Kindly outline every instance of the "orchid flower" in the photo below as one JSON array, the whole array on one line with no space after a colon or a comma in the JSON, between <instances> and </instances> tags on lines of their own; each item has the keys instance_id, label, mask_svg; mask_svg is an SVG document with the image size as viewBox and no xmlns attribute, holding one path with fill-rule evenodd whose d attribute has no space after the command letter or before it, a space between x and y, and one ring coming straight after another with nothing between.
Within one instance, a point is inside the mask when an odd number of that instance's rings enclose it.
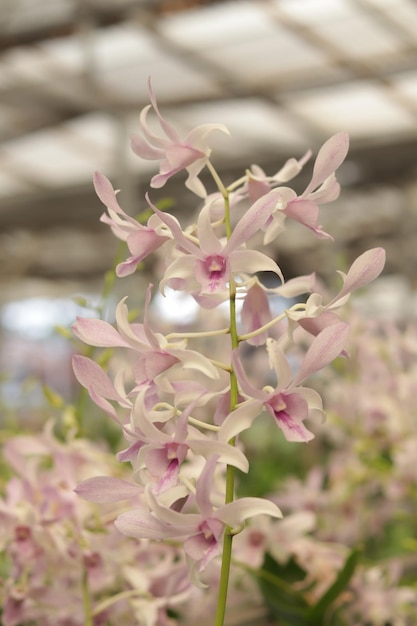
<instances>
[{"instance_id":1,"label":"orchid flower","mask_svg":"<svg viewBox=\"0 0 417 626\"><path fill-rule=\"evenodd\" d=\"M309 333L315 336L325 328L330 325L339 323L340 319L336 312L340 308L347 302L352 291L364 287L378 277L384 268L386 254L383 248L378 247L373 249L368 250L359 256L352 264L347 274L338 271L344 281L341 289L337 295L325 306L322 302L322 297L319 293L314 293L307 299L305 311L296 311L288 310L287 315L293 330L295 322Z\"/></svg>"},{"instance_id":2,"label":"orchid flower","mask_svg":"<svg viewBox=\"0 0 417 626\"><path fill-rule=\"evenodd\" d=\"M222 442L204 435L197 429L189 425L188 421L192 411L198 403L199 397L184 409L176 420L172 418L178 411L166 411L167 415L160 418L161 411L148 411L146 404L144 392L137 397L131 416L130 432L126 433L126 438L133 442L127 449L118 453L117 458L121 461L130 461L134 469L134 476L138 483L145 486L149 482L155 483L154 491L157 495L177 485L181 466L188 456L189 451L196 455L207 457L215 454L221 462L227 463L247 473L249 467L248 462L241 450L230 446Z\"/></svg>"},{"instance_id":3,"label":"orchid flower","mask_svg":"<svg viewBox=\"0 0 417 626\"><path fill-rule=\"evenodd\" d=\"M340 188L335 176L335 172L344 160L347 154L349 142L347 133L341 132L327 140L318 153L313 170L312 179L302 194L298 197L295 191L288 187L278 187L282 196L271 218L268 222L265 229L264 243L266 244L274 240L283 229L285 218L288 217L306 226L321 238L332 238L318 224L319 205L333 201L339 196ZM285 182L295 176L301 169L310 156L310 151L300 161L290 160L278 174L269 178L265 176L263 170L257 166L252 166L252 171L248 172L247 190L250 197L257 199L266 193L279 182Z\"/></svg>"},{"instance_id":4,"label":"orchid flower","mask_svg":"<svg viewBox=\"0 0 417 626\"><path fill-rule=\"evenodd\" d=\"M256 516L283 517L278 507L271 500L235 497L235 470L247 472L250 466L237 435L249 428L260 413L269 414L287 441L308 442L314 437L306 422L310 417L325 417L319 392L303 384L306 380L345 352L350 325L340 320L338 312L353 290L366 285L381 273L386 255L379 247L360 256L342 278L343 284L338 294L325 305L322 296L314 291L314 273L285 282L276 260L252 246L256 236L267 245L283 230L288 217L307 227L319 238L332 238L318 223L320 205L337 199L340 189L335 173L346 157L349 137L343 132L333 136L319 150L308 185L300 195L286 184L300 172L311 156L310 150L298 160L291 159L271 178L256 165L227 187L211 164L208 137L215 130L228 133L226 127L215 123L196 127L183 138L162 116L149 81L150 104L140 114L141 135L132 137L132 150L142 158L159 161L159 172L151 179L151 187L160 188L179 171L187 171L187 187L204 200L195 223L183 228L176 217L160 210L145 196L153 214L144 225L127 215L118 204L117 193L107 178L96 172L94 179L95 192L108 210L101 218L118 238L126 242L131 256L117 267L118 276L131 275L140 261L158 249L164 253L165 269L158 282L162 295L166 286L189 293L203 309L213 309L228 299L228 322L225 329L216 315L210 315L209 330L176 330L165 336L151 324L151 284L146 291L142 323L131 323L125 297L116 306L115 326L103 320L78 318L73 327L74 334L89 345L101 348L123 348L129 357L113 378L89 357L74 356L74 373L96 404L118 424L128 445L116 455L118 461L131 463L131 479L101 475L81 481L75 492L83 498L103 505L127 501L114 515L120 533L141 540L166 540L181 540L191 581L201 585L200 574L223 549L221 568L211 567L205 576L219 576L216 624L224 624L228 583L232 556L232 537L242 530L248 519ZM314 525L314 516L305 514L271 530L272 522L258 528L242 545L259 564L265 550L273 553L268 536L290 541L290 547L273 555L282 562L303 550L304 534ZM269 359L268 386L250 380L239 355L247 343L262 347L256 353ZM137 606L140 624L145 619L143 611L147 592L161 600L160 608L166 600L141 581L142 569L140 560L129 574L133 594L140 590ZM309 295L273 319L268 299L271 294L288 298ZM218 189L208 197L199 176L206 165ZM257 274L271 271L282 284L272 289L262 285ZM163 594L182 592L181 572L171 588L168 574L162 582ZM30 525L21 524L21 552L30 551ZM82 554L88 577L94 561L94 544ZM288 351L300 342L303 354L293 367ZM162 134L156 134L148 123L152 109ZM156 603L146 618L152 625L159 619ZM240 321L243 332L238 327L237 301L243 302ZM194 342L199 346L211 342L206 351L197 352ZM165 608L161 613L161 625L167 623ZM216 357L209 358L215 346L220 345ZM15 520L8 519L8 527L15 527ZM265 372L258 368L255 381Z\"/></svg>"},{"instance_id":5,"label":"orchid flower","mask_svg":"<svg viewBox=\"0 0 417 626\"><path fill-rule=\"evenodd\" d=\"M116 192L108 179L97 171L94 176L94 185L97 196L107 208L108 214L104 213L99 220L109 225L116 237L126 242L131 255L127 260L116 265L116 274L120 277L126 276L134 272L138 264L151 253L164 244L170 237L163 224L157 216L152 215L145 226L124 212L117 201Z\"/></svg>"},{"instance_id":6,"label":"orchid flower","mask_svg":"<svg viewBox=\"0 0 417 626\"><path fill-rule=\"evenodd\" d=\"M345 160L349 145L349 138L347 132L342 132L333 136L325 142L319 151L315 162L311 181L301 195L290 200L283 210L286 216L308 227L320 238L332 238L328 233L324 232L318 224L319 205L331 202L337 199L340 193L340 186L335 177L335 172ZM265 234L265 240L269 242L273 228Z\"/></svg>"},{"instance_id":7,"label":"orchid flower","mask_svg":"<svg viewBox=\"0 0 417 626\"><path fill-rule=\"evenodd\" d=\"M245 297L241 311L241 321L245 329L245 331L249 333L263 326L272 319L268 298L264 290L257 280L249 288ZM265 331L248 340L249 344L257 346L264 344L268 336L268 332Z\"/></svg>"},{"instance_id":8,"label":"orchid flower","mask_svg":"<svg viewBox=\"0 0 417 626\"><path fill-rule=\"evenodd\" d=\"M184 551L192 564L192 572L195 568L200 572L204 570L210 560L220 553L221 539L226 527L237 528L248 519L255 516L265 514L278 518L282 517L282 513L276 505L269 501L261 498L243 498L221 506L215 510L211 502L210 496L217 459L214 455L206 464L196 484L196 502L199 513L184 513L176 511L161 504L149 487L145 489L145 497L148 506L131 510L118 516L116 523L117 528L123 533L132 537L154 539L159 540L169 538L184 538Z\"/></svg>"},{"instance_id":9,"label":"orchid flower","mask_svg":"<svg viewBox=\"0 0 417 626\"><path fill-rule=\"evenodd\" d=\"M206 191L198 176L200 172L208 161L211 151L207 143L207 135L216 130L229 135L228 129L223 124L206 124L195 127L182 140L172 125L166 121L160 112L157 103L150 81L148 84L151 103L144 108L140 115L140 123L143 136L133 135L131 142L132 149L141 158L160 161L160 172L151 179L151 187L160 188L164 186L167 180L180 171L185 169L189 174L185 185L197 195L203 198L206 196ZM160 137L154 134L149 127L147 120L147 114L152 107L158 118L160 126L166 137Z\"/></svg>"},{"instance_id":10,"label":"orchid flower","mask_svg":"<svg viewBox=\"0 0 417 626\"><path fill-rule=\"evenodd\" d=\"M76 378L81 385L86 388L92 400L117 423L122 425L112 405L109 401L115 401L122 407L130 409L132 405L123 388L122 375L121 372L113 385L109 377L97 363L88 357L80 355L74 355L72 361L73 370Z\"/></svg>"},{"instance_id":11,"label":"orchid flower","mask_svg":"<svg viewBox=\"0 0 417 626\"><path fill-rule=\"evenodd\" d=\"M311 414L323 414L321 398L315 390L299 386L306 378L323 368L337 357L344 349L350 325L340 322L323 330L313 341L305 356L297 374L293 376L290 364L278 343L270 338L267 343L267 348L271 365L275 371L278 383L275 388L258 389L254 388L246 376L237 354L233 358L234 368L242 391L249 399L228 415L220 428L219 436L221 440L228 441L241 432L249 428L254 420L264 409L274 417L277 425L282 431L288 441L310 441L314 436L305 426L302 422Z\"/></svg>"},{"instance_id":12,"label":"orchid flower","mask_svg":"<svg viewBox=\"0 0 417 626\"><path fill-rule=\"evenodd\" d=\"M174 288L181 288L193 294L215 294L219 291L224 291L232 275L242 273L252 274L262 271L273 271L284 283L284 279L280 269L274 261L259 251L241 248L266 222L270 216L279 196L279 192L274 190L253 204L239 221L235 227L229 240L225 243L217 237L210 221L210 208L208 204L200 211L197 226L199 246L184 235L176 219L171 216L160 211L148 200L154 211L169 228L178 248L183 253L171 262L167 268L160 286L162 291L166 283Z\"/></svg>"},{"instance_id":13,"label":"orchid flower","mask_svg":"<svg viewBox=\"0 0 417 626\"><path fill-rule=\"evenodd\" d=\"M284 284L274 288L267 288L262 285L255 275L245 286L246 293L241 311L241 321L245 334L252 333L272 320L272 316L269 304L268 294L274 295L278 295L284 298L293 298L312 291L315 279L314 274L301 276L291 279ZM251 337L247 338L247 342L252 345L257 346L264 344L268 337L268 329Z\"/></svg>"},{"instance_id":14,"label":"orchid flower","mask_svg":"<svg viewBox=\"0 0 417 626\"><path fill-rule=\"evenodd\" d=\"M184 369L197 369L205 375L214 378L218 378L218 371L208 358L200 353L187 348L185 341L170 343L162 334L153 332L149 322L149 308L152 290L152 283L147 288L144 310L143 324L131 324L128 319L128 310L125 302L126 298L122 299L116 309L116 317L117 329L104 320L89 318L78 318L72 327L74 334L85 343L98 347L121 347L133 349L139 355L134 365L133 370L138 390L155 382L155 378L177 364L181 364Z\"/></svg>"},{"instance_id":15,"label":"orchid flower","mask_svg":"<svg viewBox=\"0 0 417 626\"><path fill-rule=\"evenodd\" d=\"M284 165L275 175L268 177L262 168L257 165L252 165L250 169L246 171L247 180L243 190L247 192L250 199L253 203L262 196L269 192L275 186L289 181L298 175L301 171L306 162L310 159L312 153L309 149L301 159L297 160L293 158L288 159Z\"/></svg>"}]
</instances>

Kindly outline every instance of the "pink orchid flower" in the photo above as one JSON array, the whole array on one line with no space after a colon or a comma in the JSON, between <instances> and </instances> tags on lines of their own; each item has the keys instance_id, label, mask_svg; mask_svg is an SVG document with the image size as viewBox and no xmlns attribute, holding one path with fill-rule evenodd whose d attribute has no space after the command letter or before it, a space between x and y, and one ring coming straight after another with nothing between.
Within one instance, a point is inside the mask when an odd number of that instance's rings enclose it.
<instances>
[{"instance_id":1,"label":"pink orchid flower","mask_svg":"<svg viewBox=\"0 0 417 626\"><path fill-rule=\"evenodd\" d=\"M138 397L132 417L135 427L143 433L142 440L147 445L142 445L133 461L136 476L141 483L147 484L150 478L157 481L154 491L157 494L177 485L178 478L181 465L190 451L196 455L200 455L204 457L216 456L220 462L228 463L246 473L249 468L249 462L241 450L233 447L224 442L205 436L197 429L189 425L188 420L192 411L198 403L198 398L184 410L173 425L172 420L167 423L163 429L152 420L141 397ZM118 454L119 461L122 456Z\"/></svg>"},{"instance_id":2,"label":"pink orchid flower","mask_svg":"<svg viewBox=\"0 0 417 626\"><path fill-rule=\"evenodd\" d=\"M241 309L241 321L246 332L251 332L261 327L272 320L268 297L258 280L249 287ZM257 346L264 344L268 337L268 332L265 331L248 340L248 343L252 345Z\"/></svg>"},{"instance_id":3,"label":"pink orchid flower","mask_svg":"<svg viewBox=\"0 0 417 626\"><path fill-rule=\"evenodd\" d=\"M293 158L288 159L284 165L275 175L268 177L262 168L254 163L247 172L247 181L244 188L252 202L254 202L277 185L288 182L297 176L301 171L305 164L310 158L312 154L311 150L308 150L301 159L297 160Z\"/></svg>"},{"instance_id":4,"label":"pink orchid flower","mask_svg":"<svg viewBox=\"0 0 417 626\"><path fill-rule=\"evenodd\" d=\"M291 279L284 284L276 288L269 289L264 287L255 275L246 286L246 294L241 311L241 321L245 334L250 333L258 329L272 320L272 316L269 304L268 294L278 295L284 298L293 298L312 291L315 279L314 274L301 276ZM247 343L256 346L264 344L269 336L267 330L251 338L247 339Z\"/></svg>"},{"instance_id":5,"label":"pink orchid flower","mask_svg":"<svg viewBox=\"0 0 417 626\"><path fill-rule=\"evenodd\" d=\"M295 191L288 187L278 187L281 197L271 218L266 225L264 243L268 243L275 239L284 228L284 220L288 217L306 226L321 238L332 238L328 233L324 232L318 224L319 205L336 200L340 192L340 186L335 177L335 172L340 166L346 157L349 145L349 138L347 132L342 132L333 136L324 143L318 153L313 170L312 179L302 194L298 197ZM287 181L294 177L301 169L310 156L310 151L299 161L289 160L278 174L268 178L258 166L252 166L252 170L248 172L247 191L252 200L257 199L266 193L278 183Z\"/></svg>"},{"instance_id":6,"label":"pink orchid flower","mask_svg":"<svg viewBox=\"0 0 417 626\"><path fill-rule=\"evenodd\" d=\"M346 303L354 290L359 289L367 285L378 277L381 273L384 267L386 258L386 253L383 248L377 247L366 251L357 258L352 264L347 274L338 271L344 281L341 290L327 305L323 305L322 301L322 297L319 293L314 293L307 299L305 311L288 311L288 317L291 326L293 331L296 323L309 333L315 336L328 326L339 323L340 319L336 311Z\"/></svg>"},{"instance_id":7,"label":"pink orchid flower","mask_svg":"<svg viewBox=\"0 0 417 626\"><path fill-rule=\"evenodd\" d=\"M335 177L335 173L347 156L349 145L349 138L347 132L342 132L333 136L325 142L319 151L315 162L311 181L301 195L290 200L283 210L286 216L305 225L321 238L332 238L328 233L324 232L318 224L319 205L331 202L337 199L340 193L340 186ZM267 231L265 237L268 242L270 235Z\"/></svg>"},{"instance_id":8,"label":"pink orchid flower","mask_svg":"<svg viewBox=\"0 0 417 626\"><path fill-rule=\"evenodd\" d=\"M239 499L215 509L211 503L210 496L217 461L217 457L210 458L196 483L196 494L195 498L199 513L185 513L174 510L160 503L150 488L145 488L145 496L148 507L139 508L120 514L115 523L118 529L123 533L132 537L154 539L159 540L169 538L185 538L184 547L185 552L191 563L192 572L196 569L200 572L205 569L209 561L219 554L221 545L221 538L226 527L237 528L248 519L255 516L265 514L278 518L282 518L282 513L277 506L270 501L260 498L247 497Z\"/></svg>"},{"instance_id":9,"label":"pink orchid flower","mask_svg":"<svg viewBox=\"0 0 417 626\"><path fill-rule=\"evenodd\" d=\"M152 284L148 285L144 308L143 324L130 324L128 317L128 310L125 302L126 298L122 299L116 308L116 319L117 329L104 320L89 318L78 318L72 326L73 333L81 340L90 345L97 347L119 347L130 348L138 353L138 357L133 367L133 371L136 382L136 391L148 386L153 386L157 377L179 363L186 369L196 369L205 375L215 379L219 377L218 371L208 358L198 352L186 348L186 342L182 341L172 343L166 340L162 334L153 332L149 322L149 308L152 290Z\"/></svg>"},{"instance_id":10,"label":"pink orchid flower","mask_svg":"<svg viewBox=\"0 0 417 626\"><path fill-rule=\"evenodd\" d=\"M116 270L117 276L122 277L133 273L140 262L150 254L164 244L170 238L170 234L157 216L152 215L145 226L124 212L117 201L116 192L108 179L97 171L94 175L94 186L97 195L108 211L108 215L104 213L99 220L108 224L116 237L126 242L131 255L127 260L117 265Z\"/></svg>"},{"instance_id":11,"label":"pink orchid flower","mask_svg":"<svg viewBox=\"0 0 417 626\"><path fill-rule=\"evenodd\" d=\"M211 294L225 291L232 275L243 273L252 274L262 271L272 271L284 282L281 270L274 261L259 251L244 249L243 245L266 223L276 204L279 192L273 190L253 204L236 225L229 240L225 242L217 237L210 220L210 204L204 206L199 215L197 226L199 246L186 237L177 220L168 214L161 212L148 200L154 211L169 228L179 250L183 253L173 260L166 270L160 285L162 292L166 283L175 289L183 289L194 295Z\"/></svg>"},{"instance_id":12,"label":"pink orchid flower","mask_svg":"<svg viewBox=\"0 0 417 626\"><path fill-rule=\"evenodd\" d=\"M237 353L233 357L234 368L242 391L249 399L227 416L220 429L219 438L224 441L228 441L241 432L249 428L254 420L264 409L274 417L277 425L282 431L288 441L306 442L315 437L303 424L304 420L311 415L323 415L321 398L315 390L299 386L306 378L323 368L340 355L345 346L350 326L342 321L325 329L314 339L305 356L297 374L293 376L291 367L283 351L276 341L269 339L267 345L270 363L275 371L278 383L275 389L267 388L261 390L254 388L246 376Z\"/></svg>"},{"instance_id":13,"label":"pink orchid flower","mask_svg":"<svg viewBox=\"0 0 417 626\"><path fill-rule=\"evenodd\" d=\"M150 80L148 84L151 103L143 109L140 115L140 123L143 136L133 135L131 142L132 149L141 158L160 161L160 171L151 180L151 187L160 188L164 186L168 179L180 171L184 169L189 173L185 185L197 195L204 198L206 195L206 191L198 176L200 172L208 161L211 151L207 143L207 135L216 130L226 134L230 134L227 128L221 124L203 124L191 130L182 140L172 125L167 122L160 113ZM156 136L148 126L147 115L152 107L158 118L162 130L167 138Z\"/></svg>"},{"instance_id":14,"label":"pink orchid flower","mask_svg":"<svg viewBox=\"0 0 417 626\"><path fill-rule=\"evenodd\" d=\"M81 385L86 388L93 402L113 419L124 431L125 427L120 420L113 406L110 401L116 402L123 408L131 409L132 405L131 401L128 399L123 387L120 375L116 380L114 385L109 377L98 364L90 358L80 355L74 355L72 361L72 367L76 378Z\"/></svg>"}]
</instances>

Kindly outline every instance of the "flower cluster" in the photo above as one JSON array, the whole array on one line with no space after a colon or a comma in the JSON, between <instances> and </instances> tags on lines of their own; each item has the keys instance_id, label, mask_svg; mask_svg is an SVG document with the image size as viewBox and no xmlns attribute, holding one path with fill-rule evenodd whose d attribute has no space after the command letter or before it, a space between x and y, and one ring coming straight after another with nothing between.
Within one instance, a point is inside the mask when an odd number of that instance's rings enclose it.
<instances>
[{"instance_id":1,"label":"flower cluster","mask_svg":"<svg viewBox=\"0 0 417 626\"><path fill-rule=\"evenodd\" d=\"M169 625L166 619L168 609L184 602L191 590L184 561L178 548L148 545L130 540L119 533L114 526L115 511L99 511L96 505L82 501L74 492L75 485L95 471L115 474L114 459L91 442L70 436L64 442L57 439L53 432L53 423L49 422L42 433L13 436L4 444L3 457L11 476L6 484L4 497L0 497L0 560L2 577L0 587L1 623L5 626L17 626L21 624L39 624L65 626L99 625L120 623Z\"/></svg>"},{"instance_id":2,"label":"flower cluster","mask_svg":"<svg viewBox=\"0 0 417 626\"><path fill-rule=\"evenodd\" d=\"M415 384L417 356L417 328L413 322L400 331L395 324L365 320L349 311L351 358L340 360L336 368L327 368L314 379L315 388L323 389L328 417L327 427L319 429L295 478L290 460L297 456L298 447L290 445L277 490L273 488L278 455L272 419L259 420L246 440L246 453L262 475L273 471L268 480L269 498L280 505L285 515L283 520L261 516L250 520L233 541L234 567L231 573L228 604L232 624L266 625L269 611L279 620L297 603L298 611L293 623L309 623L300 616L301 607L314 608L338 579L352 547L359 545L365 551L340 597L327 608L328 621L339 626L396 623L406 626L417 621L417 602L414 524L416 497L416 455ZM38 623L59 626L112 625L123 623L140 626L186 626L197 623L212 626L219 564L213 558L204 574L211 588L201 589L189 584L182 548L177 542L141 541L122 536L113 526L116 515L137 505L137 492L121 506L89 503L73 494L74 485L97 473L116 477L126 489L131 474L128 464L116 463L111 452L103 451L103 440L91 442L71 435L58 441L49 422L41 434L8 436L3 448L0 484L0 602L3 626ZM271 574L277 583L268 588L259 584Z\"/></svg>"},{"instance_id":3,"label":"flower cluster","mask_svg":"<svg viewBox=\"0 0 417 626\"><path fill-rule=\"evenodd\" d=\"M140 261L159 249L166 264L158 286L163 295L167 287L189 294L204 311L228 301L229 318L227 327L204 332L163 334L153 327L150 311L152 284L147 291L142 322L131 322L125 298L117 305L115 326L98 319L78 319L73 328L76 337L93 347L122 349L130 356L112 377L94 360L82 355L74 356L74 371L79 382L87 389L93 401L118 424L128 445L117 458L132 465L132 480L127 481L107 476L93 476L76 487L78 495L98 503L111 503L134 497L137 503L117 517L116 526L123 534L140 539L182 541L192 581L200 585L202 573L216 556L230 554L232 537L241 531L249 519L260 514L279 519L282 515L277 505L269 499L253 497L235 498L234 481L236 471L247 472L250 464L240 443L240 434L249 428L260 414L273 421L288 441L307 442L315 436L306 423L312 418L324 416L322 401L316 390L303 385L306 379L346 353L349 326L338 313L353 291L375 279L383 269L386 253L379 247L368 251L357 258L346 273L340 272L342 283L339 293L327 302L315 290L314 275L298 277L286 282L277 261L266 254L266 246L285 230L286 219L294 220L320 238L332 238L318 223L320 205L338 198L339 190L335 172L348 154L348 136L342 132L330 138L318 152L309 184L300 195L286 185L307 164L310 152L298 161L291 159L274 176L268 176L257 165L246 171L242 177L225 187L211 162L208 138L212 131L228 132L222 125L200 125L182 139L160 113L151 87L151 103L164 136L156 136L147 125L148 106L141 114L141 136L133 138L132 147L139 156L160 161L160 172L151 179L151 187L160 188L181 169L188 172L187 187L204 200L195 223L183 226L175 216L160 210L146 193L147 209L153 213L145 225L127 215L118 203L117 192L105 176L97 173L94 179L95 190L108 211L102 217L117 237L126 242L130 256L115 269L120 277L132 273ZM269 385L258 387L246 372L243 356L245 344L252 344L264 352L270 365ZM222 338L222 361L195 349L192 343L203 337ZM280 316L272 316L268 295L277 294L288 299L289 306ZM218 190L208 196L199 176L204 167L210 172ZM260 278L264 272L275 275L277 287L265 287ZM293 300L308 294L308 301L292 304ZM253 246L261 236L264 247L261 251ZM237 312L237 303L242 305L240 319Z\"/></svg>"},{"instance_id":4,"label":"flower cluster","mask_svg":"<svg viewBox=\"0 0 417 626\"><path fill-rule=\"evenodd\" d=\"M318 377L317 386L325 394L329 426L318 434L318 446L311 457L303 479L287 476L276 497L288 519L309 514L315 521L314 539L304 537L298 544L276 540L268 549L277 560L281 560L284 545L284 559L292 554L310 576L313 556L324 543L329 552L340 552L341 547L360 547L364 555L351 580L345 606L341 607L336 623L385 625L389 624L414 624L417 618L417 603L415 545L415 519L417 426L415 403L415 384L417 357L417 331L415 319L399 328L398 320L366 319L351 309L350 314L352 351L349 359L344 359L336 370L330 367ZM256 454L266 455L264 448ZM327 577L323 568L323 580Z\"/></svg>"}]
</instances>

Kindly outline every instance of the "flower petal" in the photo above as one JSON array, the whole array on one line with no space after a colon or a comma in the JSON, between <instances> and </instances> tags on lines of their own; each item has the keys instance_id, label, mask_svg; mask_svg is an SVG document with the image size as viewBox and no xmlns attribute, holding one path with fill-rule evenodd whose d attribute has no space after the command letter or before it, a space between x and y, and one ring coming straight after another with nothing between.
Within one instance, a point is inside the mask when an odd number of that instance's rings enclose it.
<instances>
[{"instance_id":1,"label":"flower petal","mask_svg":"<svg viewBox=\"0 0 417 626\"><path fill-rule=\"evenodd\" d=\"M249 400L232 411L224 420L218 433L219 441L228 442L234 437L250 427L255 419L259 416L263 409L263 403L258 400Z\"/></svg>"},{"instance_id":2,"label":"flower petal","mask_svg":"<svg viewBox=\"0 0 417 626\"><path fill-rule=\"evenodd\" d=\"M277 205L282 199L282 189L274 189L257 200L245 213L236 225L229 240L224 252L234 250L244 243L264 226L272 214Z\"/></svg>"},{"instance_id":3,"label":"flower petal","mask_svg":"<svg viewBox=\"0 0 417 626\"><path fill-rule=\"evenodd\" d=\"M371 282L381 274L385 264L386 254L384 248L378 247L366 251L362 254L354 261L346 275L339 271L338 273L344 278L344 284L342 289L334 300L338 300L355 289L361 288Z\"/></svg>"},{"instance_id":4,"label":"flower petal","mask_svg":"<svg viewBox=\"0 0 417 626\"><path fill-rule=\"evenodd\" d=\"M230 253L230 260L232 267L232 271L236 273L245 273L254 274L258 272L267 271L275 273L280 279L283 284L284 282L284 277L281 270L274 260L257 250L237 250Z\"/></svg>"},{"instance_id":5,"label":"flower petal","mask_svg":"<svg viewBox=\"0 0 417 626\"><path fill-rule=\"evenodd\" d=\"M268 354L270 367L275 369L278 385L276 391L279 391L286 388L290 383L293 377L292 369L285 354L277 342L271 338L269 338L266 345Z\"/></svg>"},{"instance_id":6,"label":"flower petal","mask_svg":"<svg viewBox=\"0 0 417 626\"><path fill-rule=\"evenodd\" d=\"M117 478L105 476L97 476L88 479L80 483L74 490L82 498L89 501L101 504L115 502L135 497L143 493L143 489L136 484Z\"/></svg>"},{"instance_id":7,"label":"flower petal","mask_svg":"<svg viewBox=\"0 0 417 626\"><path fill-rule=\"evenodd\" d=\"M167 538L171 538L185 536L189 535L189 530L184 528L178 528L156 518L152 513L145 509L137 508L121 514L116 518L115 525L119 531L128 536L140 539L151 539L162 540Z\"/></svg>"},{"instance_id":8,"label":"flower petal","mask_svg":"<svg viewBox=\"0 0 417 626\"><path fill-rule=\"evenodd\" d=\"M83 387L89 390L92 389L100 396L110 400L125 402L125 398L122 398L116 390L110 379L100 366L91 359L80 355L75 355L72 360L73 370L77 379Z\"/></svg>"},{"instance_id":9,"label":"flower petal","mask_svg":"<svg viewBox=\"0 0 417 626\"><path fill-rule=\"evenodd\" d=\"M345 132L341 132L328 139L319 151L314 165L312 178L308 186L302 195L304 197L313 191L331 175L342 163L346 157L349 146L349 135Z\"/></svg>"},{"instance_id":10,"label":"flower petal","mask_svg":"<svg viewBox=\"0 0 417 626\"><path fill-rule=\"evenodd\" d=\"M96 347L129 347L129 345L114 328L111 324L103 320L77 317L75 322L71 327L76 337L87 344Z\"/></svg>"},{"instance_id":11,"label":"flower petal","mask_svg":"<svg viewBox=\"0 0 417 626\"><path fill-rule=\"evenodd\" d=\"M231 465L246 473L249 471L249 462L243 452L238 448L234 447L223 441L218 441L205 438L199 439L188 439L186 443L194 453L206 457L213 455L218 457L219 462Z\"/></svg>"},{"instance_id":12,"label":"flower petal","mask_svg":"<svg viewBox=\"0 0 417 626\"><path fill-rule=\"evenodd\" d=\"M338 356L339 356L345 347L349 332L349 324L342 322L330 326L321 331L313 341L305 356L301 367L293 382L292 387L294 387L303 381L307 377L326 366Z\"/></svg>"},{"instance_id":13,"label":"flower petal","mask_svg":"<svg viewBox=\"0 0 417 626\"><path fill-rule=\"evenodd\" d=\"M215 517L231 527L236 527L248 519L258 515L267 515L276 518L282 518L283 514L275 503L264 498L250 497L244 497L227 504L219 508L215 513Z\"/></svg>"}]
</instances>

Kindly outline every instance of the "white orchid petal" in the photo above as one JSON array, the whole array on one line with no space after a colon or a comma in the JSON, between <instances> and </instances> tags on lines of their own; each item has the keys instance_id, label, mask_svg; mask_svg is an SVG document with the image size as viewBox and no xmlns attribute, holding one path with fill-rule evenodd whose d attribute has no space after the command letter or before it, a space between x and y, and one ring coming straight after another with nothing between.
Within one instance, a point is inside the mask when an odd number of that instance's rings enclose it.
<instances>
[{"instance_id":1,"label":"white orchid petal","mask_svg":"<svg viewBox=\"0 0 417 626\"><path fill-rule=\"evenodd\" d=\"M145 495L149 505L150 509L161 523L169 525L173 533L171 536L187 535L197 531L199 523L201 522L201 515L189 513L187 514L181 513L161 504L149 488L145 489Z\"/></svg>"},{"instance_id":2,"label":"white orchid petal","mask_svg":"<svg viewBox=\"0 0 417 626\"><path fill-rule=\"evenodd\" d=\"M229 442L232 438L251 427L252 423L260 414L263 408L263 403L259 400L249 400L249 401L238 407L227 416L220 427L218 434L219 440L225 442Z\"/></svg>"},{"instance_id":3,"label":"white orchid petal","mask_svg":"<svg viewBox=\"0 0 417 626\"><path fill-rule=\"evenodd\" d=\"M234 273L244 273L253 274L264 271L270 271L276 274L280 279L283 284L284 282L284 277L281 270L274 260L262 253L256 250L238 250L231 252L230 257L231 266Z\"/></svg>"},{"instance_id":4,"label":"white orchid petal","mask_svg":"<svg viewBox=\"0 0 417 626\"><path fill-rule=\"evenodd\" d=\"M277 505L270 501L263 498L249 497L245 497L234 501L219 508L215 513L216 518L233 528L239 525L248 519L260 515L268 515L276 518L280 518L284 517Z\"/></svg>"},{"instance_id":5,"label":"white orchid petal","mask_svg":"<svg viewBox=\"0 0 417 626\"><path fill-rule=\"evenodd\" d=\"M201 248L204 254L211 255L219 254L222 249L222 244L215 234L210 221L210 208L211 204L206 204L201 210L198 217L197 230Z\"/></svg>"},{"instance_id":6,"label":"white orchid petal","mask_svg":"<svg viewBox=\"0 0 417 626\"><path fill-rule=\"evenodd\" d=\"M219 462L231 465L246 473L249 471L249 461L241 450L230 445L223 441L210 440L206 438L204 439L190 439L186 441L187 445L197 454L207 457L208 456L214 455L218 457Z\"/></svg>"},{"instance_id":7,"label":"white orchid petal","mask_svg":"<svg viewBox=\"0 0 417 626\"><path fill-rule=\"evenodd\" d=\"M290 383L293 377L292 369L285 354L276 341L271 338L267 340L267 345L266 345L269 358L269 363L271 368L275 369L278 382L278 386L276 392L286 388Z\"/></svg>"},{"instance_id":8,"label":"white orchid petal","mask_svg":"<svg viewBox=\"0 0 417 626\"><path fill-rule=\"evenodd\" d=\"M119 515L114 524L120 532L130 537L141 539L149 539L162 540L168 538L180 537L188 534L188 529L174 527L157 518L145 509L138 508L126 512Z\"/></svg>"},{"instance_id":9,"label":"white orchid petal","mask_svg":"<svg viewBox=\"0 0 417 626\"><path fill-rule=\"evenodd\" d=\"M209 359L199 352L191 350L170 348L168 345L169 352L174 356L180 360L181 364L184 369L194 369L199 371L213 379L219 379L219 371L212 363Z\"/></svg>"}]
</instances>

